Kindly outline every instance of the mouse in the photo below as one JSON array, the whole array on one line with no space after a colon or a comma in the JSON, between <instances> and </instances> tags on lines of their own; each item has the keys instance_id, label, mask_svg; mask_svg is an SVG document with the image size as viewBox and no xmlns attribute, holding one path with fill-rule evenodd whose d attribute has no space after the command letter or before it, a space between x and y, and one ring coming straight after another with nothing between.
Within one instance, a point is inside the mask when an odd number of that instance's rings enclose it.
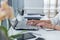
<instances>
[{"instance_id":1,"label":"mouse","mask_svg":"<svg viewBox=\"0 0 60 40\"><path fill-rule=\"evenodd\" d=\"M35 40L44 40L46 39L42 38L39 37Z\"/></svg>"}]
</instances>

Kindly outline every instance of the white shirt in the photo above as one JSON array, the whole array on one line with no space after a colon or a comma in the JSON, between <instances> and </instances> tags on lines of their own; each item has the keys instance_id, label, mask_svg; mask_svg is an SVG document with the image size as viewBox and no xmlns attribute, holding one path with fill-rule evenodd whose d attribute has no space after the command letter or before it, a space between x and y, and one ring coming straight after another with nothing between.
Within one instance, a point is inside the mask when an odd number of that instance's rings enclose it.
<instances>
[{"instance_id":1,"label":"white shirt","mask_svg":"<svg viewBox=\"0 0 60 40\"><path fill-rule=\"evenodd\" d=\"M59 14L58 14L53 18L51 19L51 23L56 25L60 25L60 11Z\"/></svg>"}]
</instances>

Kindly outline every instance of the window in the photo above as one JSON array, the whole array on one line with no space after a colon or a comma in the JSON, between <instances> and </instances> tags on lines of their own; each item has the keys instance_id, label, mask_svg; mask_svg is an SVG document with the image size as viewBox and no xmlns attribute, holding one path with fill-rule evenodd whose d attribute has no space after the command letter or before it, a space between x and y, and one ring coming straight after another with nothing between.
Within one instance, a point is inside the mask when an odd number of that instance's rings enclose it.
<instances>
[{"instance_id":1,"label":"window","mask_svg":"<svg viewBox=\"0 0 60 40\"><path fill-rule=\"evenodd\" d=\"M56 15L58 6L58 0L44 0L44 13L49 16L52 17L54 17Z\"/></svg>"}]
</instances>

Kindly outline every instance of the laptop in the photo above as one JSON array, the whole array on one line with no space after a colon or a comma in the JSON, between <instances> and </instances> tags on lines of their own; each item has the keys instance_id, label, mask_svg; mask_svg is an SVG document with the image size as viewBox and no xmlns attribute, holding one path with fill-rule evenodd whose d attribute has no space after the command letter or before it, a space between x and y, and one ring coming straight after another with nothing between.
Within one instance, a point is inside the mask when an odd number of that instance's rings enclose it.
<instances>
[{"instance_id":1,"label":"laptop","mask_svg":"<svg viewBox=\"0 0 60 40\"><path fill-rule=\"evenodd\" d=\"M28 25L27 25L25 21L18 21L17 26L16 24L14 29L17 30L31 30L33 31L36 30L34 31L39 30L39 28L34 26Z\"/></svg>"}]
</instances>

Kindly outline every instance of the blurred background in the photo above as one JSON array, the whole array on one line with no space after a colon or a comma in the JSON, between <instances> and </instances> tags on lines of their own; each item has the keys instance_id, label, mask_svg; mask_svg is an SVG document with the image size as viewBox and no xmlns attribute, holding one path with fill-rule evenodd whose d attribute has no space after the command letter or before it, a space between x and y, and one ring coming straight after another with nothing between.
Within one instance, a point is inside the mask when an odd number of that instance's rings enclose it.
<instances>
[{"instance_id":1,"label":"blurred background","mask_svg":"<svg viewBox=\"0 0 60 40\"><path fill-rule=\"evenodd\" d=\"M44 16L44 15L47 16L48 18L52 18L55 17L57 13L58 15L59 11L60 11L60 2L59 2L60 0L8 0L8 4L13 7L14 10L14 14L16 18L17 14L22 14L23 13L24 15L23 16L25 16L25 17L30 17L32 15L33 17L36 17L39 18L40 16ZM0 0L0 3L2 0ZM39 16L39 17L38 16ZM5 25L5 24L4 25Z\"/></svg>"},{"instance_id":2,"label":"blurred background","mask_svg":"<svg viewBox=\"0 0 60 40\"><path fill-rule=\"evenodd\" d=\"M60 0L8 0L8 5L9 5L13 8L14 14L15 17L19 19L17 20L21 20L23 17L30 20L33 19L40 20L42 16L43 17L46 17L47 19L54 18L60 11ZM2 22L2 26L3 25L8 28L9 28L9 24L10 25L8 21L9 20L5 20ZM0 4L1 2L2 1L4 0L0 0ZM11 32L13 31L9 32L12 34ZM44 18L44 20L45 20L45 19Z\"/></svg>"},{"instance_id":3,"label":"blurred background","mask_svg":"<svg viewBox=\"0 0 60 40\"><path fill-rule=\"evenodd\" d=\"M30 14L34 14L45 15L49 15L50 13L51 17L55 17L53 16L56 15L56 14L59 10L59 5L60 7L59 3L60 4L58 0L8 0L8 4L12 6L14 8L14 12L15 16L18 14L18 10L22 10L23 9L24 10L24 14L27 14L25 15Z\"/></svg>"}]
</instances>

